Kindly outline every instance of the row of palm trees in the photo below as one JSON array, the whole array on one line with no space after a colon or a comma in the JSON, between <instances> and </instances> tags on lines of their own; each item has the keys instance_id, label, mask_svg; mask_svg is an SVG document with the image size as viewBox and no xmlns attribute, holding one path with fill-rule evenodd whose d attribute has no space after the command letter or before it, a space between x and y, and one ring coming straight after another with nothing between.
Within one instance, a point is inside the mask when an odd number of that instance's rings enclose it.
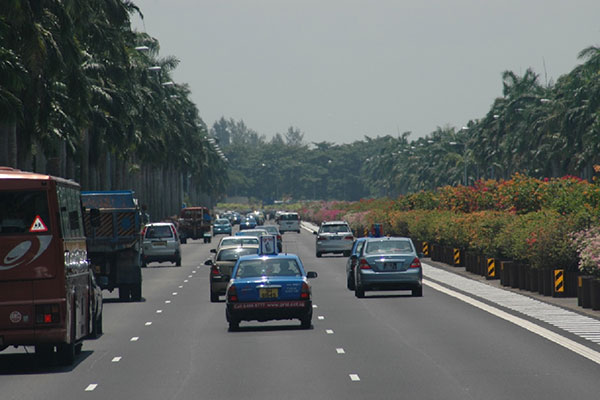
<instances>
[{"instance_id":1,"label":"row of palm trees","mask_svg":"<svg viewBox=\"0 0 600 400\"><path fill-rule=\"evenodd\" d=\"M227 174L223 173L224 158L217 153L208 140L207 129L190 97L188 85L172 83L171 75L179 61L173 57L159 58L159 42L147 34L131 31L130 18L135 12L143 17L139 8L130 0L4 0L0 12L0 164L75 179L87 190L133 189L155 219L175 214L184 202L195 204L210 202L223 193L227 184Z\"/></svg>"},{"instance_id":2,"label":"row of palm trees","mask_svg":"<svg viewBox=\"0 0 600 400\"><path fill-rule=\"evenodd\" d=\"M600 164L600 47L591 46L580 52L579 57L584 62L555 82L545 86L539 82L539 76L529 69L521 77L510 71L503 72L503 95L496 99L487 114L482 119L471 121L463 128L439 127L429 135L412 141L408 141L408 133L396 137L388 136L380 139L386 143L378 152L366 158L361 173L373 196L396 195L447 185L470 184L479 179L506 179L518 172L538 178L572 175L591 180L594 173L593 165Z\"/></svg>"}]
</instances>

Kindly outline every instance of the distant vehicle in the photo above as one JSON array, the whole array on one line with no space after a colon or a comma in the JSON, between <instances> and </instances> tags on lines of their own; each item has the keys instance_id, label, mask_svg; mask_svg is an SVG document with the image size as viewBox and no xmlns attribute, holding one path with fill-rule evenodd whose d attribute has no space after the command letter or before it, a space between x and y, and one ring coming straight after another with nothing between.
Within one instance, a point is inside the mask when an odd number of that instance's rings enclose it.
<instances>
[{"instance_id":1,"label":"distant vehicle","mask_svg":"<svg viewBox=\"0 0 600 400\"><path fill-rule=\"evenodd\" d=\"M357 264L355 268L355 295L359 298L364 297L366 291L373 290L412 290L412 296L421 297L423 293L422 282L422 265L410 238L398 237L386 237L382 238L368 238L357 257Z\"/></svg>"},{"instance_id":2,"label":"distant vehicle","mask_svg":"<svg viewBox=\"0 0 600 400\"><path fill-rule=\"evenodd\" d=\"M316 242L316 257L321 257L322 254L327 253L331 253L338 254L342 253L345 257L349 257L354 241L354 236L348 224L343 221L331 221L327 222L323 222L319 228L318 232L313 233L317 235Z\"/></svg>"},{"instance_id":3,"label":"distant vehicle","mask_svg":"<svg viewBox=\"0 0 600 400\"><path fill-rule=\"evenodd\" d=\"M203 239L204 243L210 243L211 239L211 230L212 218L209 209L206 207L187 207L180 210L178 231L180 236L181 243L186 244L188 239Z\"/></svg>"},{"instance_id":4,"label":"distant vehicle","mask_svg":"<svg viewBox=\"0 0 600 400\"><path fill-rule=\"evenodd\" d=\"M279 230L282 234L291 231L295 232L300 233L300 218L298 214L294 212L288 212L286 213L282 213L279 217L278 222L279 226Z\"/></svg>"},{"instance_id":5,"label":"distant vehicle","mask_svg":"<svg viewBox=\"0 0 600 400\"><path fill-rule=\"evenodd\" d=\"M239 228L240 230L253 229L257 226L257 223L254 217L250 216L251 217L244 217L240 223L240 227Z\"/></svg>"},{"instance_id":6,"label":"distant vehicle","mask_svg":"<svg viewBox=\"0 0 600 400\"><path fill-rule=\"evenodd\" d=\"M88 259L80 201L80 186L72 181L47 175L21 171L6 167L0 167L0 351L9 346L35 346L36 355L50 358L56 349L60 362L69 365L74 362L76 354L81 350L84 339L102 332L102 292L96 287Z\"/></svg>"},{"instance_id":7,"label":"distant vehicle","mask_svg":"<svg viewBox=\"0 0 600 400\"><path fill-rule=\"evenodd\" d=\"M219 218L214 221L213 228L213 235L222 234L232 235L232 226L229 220L230 219L223 218Z\"/></svg>"},{"instance_id":8,"label":"distant vehicle","mask_svg":"<svg viewBox=\"0 0 600 400\"><path fill-rule=\"evenodd\" d=\"M353 291L355 288L355 268L357 264L359 255L365 242L369 238L365 237L362 237L355 240L352 248L351 253L347 261L346 267L347 287L348 289Z\"/></svg>"},{"instance_id":9,"label":"distant vehicle","mask_svg":"<svg viewBox=\"0 0 600 400\"><path fill-rule=\"evenodd\" d=\"M181 266L181 257L180 240L178 236L177 231L173 223L167 222L159 222L146 225L143 230L143 244L142 267L146 267L149 262L172 262L177 266Z\"/></svg>"},{"instance_id":10,"label":"distant vehicle","mask_svg":"<svg viewBox=\"0 0 600 400\"><path fill-rule=\"evenodd\" d=\"M228 236L221 238L216 249L211 249L210 252L212 253L216 253L220 247L227 246L235 246L255 244L258 246L259 244L259 239L254 236Z\"/></svg>"},{"instance_id":11,"label":"distant vehicle","mask_svg":"<svg viewBox=\"0 0 600 400\"><path fill-rule=\"evenodd\" d=\"M268 234L276 236L277 242L278 252L282 252L282 236L277 227L278 226L272 225L260 225L255 228L257 229L262 229L267 230Z\"/></svg>"},{"instance_id":12,"label":"distant vehicle","mask_svg":"<svg viewBox=\"0 0 600 400\"><path fill-rule=\"evenodd\" d=\"M293 254L280 254L265 256L260 255L240 257L233 270L232 277L227 286L226 293L226 316L230 330L237 330L241 321L261 321L288 319L300 319L301 327L307 329L311 327L312 313L312 297L311 288L307 278L317 278L317 272L310 272L306 273L299 257Z\"/></svg>"},{"instance_id":13,"label":"distant vehicle","mask_svg":"<svg viewBox=\"0 0 600 400\"><path fill-rule=\"evenodd\" d=\"M205 260L205 265L211 266L209 277L210 277L210 302L217 302L220 295L224 295L226 291L226 287L231 277L233 268L236 262L241 256L257 254L259 249L258 244L249 244L251 245L231 246L222 246L212 259Z\"/></svg>"},{"instance_id":14,"label":"distant vehicle","mask_svg":"<svg viewBox=\"0 0 600 400\"><path fill-rule=\"evenodd\" d=\"M240 236L238 237L245 236L250 236L259 237L263 235L267 235L270 233L264 229L248 229L236 232L235 236Z\"/></svg>"},{"instance_id":15,"label":"distant vehicle","mask_svg":"<svg viewBox=\"0 0 600 400\"><path fill-rule=\"evenodd\" d=\"M81 203L83 210L85 232L89 258L93 266L96 280L100 287L111 292L117 287L119 291L119 299L126 300L140 301L142 297L142 276L141 272L142 256L141 229L141 210L132 190L121 191L85 191L81 193Z\"/></svg>"}]
</instances>

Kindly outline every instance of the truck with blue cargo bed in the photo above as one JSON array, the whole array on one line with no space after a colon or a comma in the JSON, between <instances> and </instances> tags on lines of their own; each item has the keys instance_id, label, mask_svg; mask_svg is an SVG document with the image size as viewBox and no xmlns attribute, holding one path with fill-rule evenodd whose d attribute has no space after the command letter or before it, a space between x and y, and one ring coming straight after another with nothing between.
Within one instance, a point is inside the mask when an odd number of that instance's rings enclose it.
<instances>
[{"instance_id":1,"label":"truck with blue cargo bed","mask_svg":"<svg viewBox=\"0 0 600 400\"><path fill-rule=\"evenodd\" d=\"M101 288L111 291L118 287L120 300L126 300L140 301L142 297L142 278L141 274L142 260L141 232L142 224L142 213L132 190L122 190L120 191L81 191L81 200L84 219L85 234L87 239L88 256L93 266L96 279Z\"/></svg>"}]
</instances>

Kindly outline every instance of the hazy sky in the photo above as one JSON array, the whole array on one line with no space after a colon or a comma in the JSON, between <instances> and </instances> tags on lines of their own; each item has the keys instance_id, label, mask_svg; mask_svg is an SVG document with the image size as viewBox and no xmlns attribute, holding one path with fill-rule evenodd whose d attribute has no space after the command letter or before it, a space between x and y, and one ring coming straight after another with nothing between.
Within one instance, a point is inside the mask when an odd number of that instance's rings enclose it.
<instances>
[{"instance_id":1,"label":"hazy sky","mask_svg":"<svg viewBox=\"0 0 600 400\"><path fill-rule=\"evenodd\" d=\"M133 18L134 27L158 39L161 45L161 56L174 55L182 61L174 74L174 81L189 84L201 117L210 126L222 116L245 121L247 126L268 137L293 125L303 131L307 142L349 143L364 137L412 131L411 139L427 135L440 126L462 127L471 119L482 118L502 91L501 72L509 69L520 75L530 66L539 74L542 83L556 79L580 63L576 55L587 46L600 45L600 0L229 0L134 0L144 15L144 22L138 17Z\"/></svg>"}]
</instances>

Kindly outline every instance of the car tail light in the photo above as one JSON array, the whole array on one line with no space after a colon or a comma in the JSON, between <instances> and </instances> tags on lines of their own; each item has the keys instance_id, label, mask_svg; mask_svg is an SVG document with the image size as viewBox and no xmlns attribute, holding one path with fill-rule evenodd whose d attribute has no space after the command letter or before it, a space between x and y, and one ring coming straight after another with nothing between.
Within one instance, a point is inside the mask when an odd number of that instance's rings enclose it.
<instances>
[{"instance_id":1,"label":"car tail light","mask_svg":"<svg viewBox=\"0 0 600 400\"><path fill-rule=\"evenodd\" d=\"M35 311L35 320L37 324L47 324L56 323L60 322L60 313L58 304L49 304L45 305L37 305Z\"/></svg>"},{"instance_id":2,"label":"car tail light","mask_svg":"<svg viewBox=\"0 0 600 400\"><path fill-rule=\"evenodd\" d=\"M372 269L372 268L369 264L366 259L362 258L364 259L360 259L359 264L359 268L363 270L365 270Z\"/></svg>"},{"instance_id":3,"label":"car tail light","mask_svg":"<svg viewBox=\"0 0 600 400\"><path fill-rule=\"evenodd\" d=\"M177 232L174 226L172 224L170 227L172 232L175 239L177 239Z\"/></svg>"},{"instance_id":4,"label":"car tail light","mask_svg":"<svg viewBox=\"0 0 600 400\"><path fill-rule=\"evenodd\" d=\"M235 286L233 285L231 285L228 290L227 293L227 298L229 302L237 302L238 300L237 291Z\"/></svg>"},{"instance_id":5,"label":"car tail light","mask_svg":"<svg viewBox=\"0 0 600 400\"><path fill-rule=\"evenodd\" d=\"M345 236L344 239L345 240L354 240L354 237L351 235L347 235L349 236Z\"/></svg>"},{"instance_id":6,"label":"car tail light","mask_svg":"<svg viewBox=\"0 0 600 400\"><path fill-rule=\"evenodd\" d=\"M144 237L147 229L147 226L144 226L141 232L142 237Z\"/></svg>"},{"instance_id":7,"label":"car tail light","mask_svg":"<svg viewBox=\"0 0 600 400\"><path fill-rule=\"evenodd\" d=\"M410 268L421 268L421 263L418 257L415 257L412 262L410 266Z\"/></svg>"},{"instance_id":8,"label":"car tail light","mask_svg":"<svg viewBox=\"0 0 600 400\"><path fill-rule=\"evenodd\" d=\"M301 299L310 299L310 293L311 295L310 288L307 283L303 282L301 292Z\"/></svg>"},{"instance_id":9,"label":"car tail light","mask_svg":"<svg viewBox=\"0 0 600 400\"><path fill-rule=\"evenodd\" d=\"M328 237L327 236L323 236L319 235L317 238L317 240L321 241L322 240L328 240Z\"/></svg>"},{"instance_id":10,"label":"car tail light","mask_svg":"<svg viewBox=\"0 0 600 400\"><path fill-rule=\"evenodd\" d=\"M211 274L214 275L218 275L220 274L220 270L219 270L217 265L215 264L213 264L211 268Z\"/></svg>"}]
</instances>

